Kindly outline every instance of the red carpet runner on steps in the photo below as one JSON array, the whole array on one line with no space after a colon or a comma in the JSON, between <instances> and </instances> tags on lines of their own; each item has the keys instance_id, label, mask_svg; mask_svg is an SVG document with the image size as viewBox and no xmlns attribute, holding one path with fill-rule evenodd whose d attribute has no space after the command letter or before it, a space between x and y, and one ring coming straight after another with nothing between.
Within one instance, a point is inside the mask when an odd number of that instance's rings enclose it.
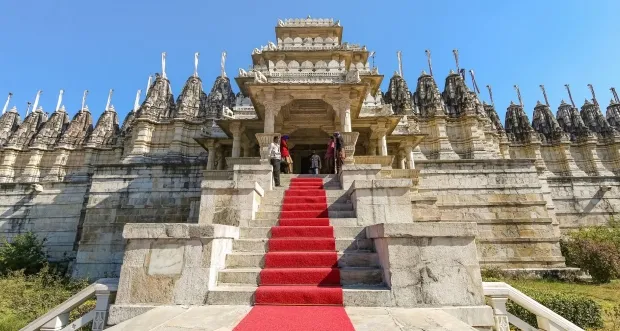
<instances>
[{"instance_id":1,"label":"red carpet runner on steps","mask_svg":"<svg viewBox=\"0 0 620 331\"><path fill-rule=\"evenodd\" d=\"M290 187L285 193L278 226L272 227L263 269L260 274L260 283L255 294L255 306L234 330L239 331L322 331L335 330L344 331L355 330L343 307L343 296L333 227L330 226L326 195L321 178L292 178Z\"/></svg>"}]
</instances>

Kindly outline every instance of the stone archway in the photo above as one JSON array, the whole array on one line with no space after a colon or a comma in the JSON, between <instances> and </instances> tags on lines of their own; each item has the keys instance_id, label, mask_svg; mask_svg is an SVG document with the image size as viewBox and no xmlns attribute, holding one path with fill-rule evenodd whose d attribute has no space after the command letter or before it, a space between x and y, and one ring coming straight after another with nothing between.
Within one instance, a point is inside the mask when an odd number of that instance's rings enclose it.
<instances>
[{"instance_id":1,"label":"stone archway","mask_svg":"<svg viewBox=\"0 0 620 331\"><path fill-rule=\"evenodd\" d=\"M313 149L322 159L326 152L328 140L330 135L326 132L318 128L314 129L306 128L302 129L298 129L290 133L286 133L289 137L289 147L293 161L293 173L298 174L305 174L309 173L309 157Z\"/></svg>"}]
</instances>

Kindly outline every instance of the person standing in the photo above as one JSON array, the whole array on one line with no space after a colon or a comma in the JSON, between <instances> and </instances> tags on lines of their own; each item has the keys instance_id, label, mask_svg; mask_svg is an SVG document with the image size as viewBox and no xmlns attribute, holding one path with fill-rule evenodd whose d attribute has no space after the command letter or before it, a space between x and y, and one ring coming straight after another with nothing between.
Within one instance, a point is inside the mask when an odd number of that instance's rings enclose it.
<instances>
[{"instance_id":1,"label":"person standing","mask_svg":"<svg viewBox=\"0 0 620 331\"><path fill-rule=\"evenodd\" d=\"M335 149L335 145L334 136L331 136L327 146L327 150L325 156L326 173L331 174L335 173L334 172L334 165L335 155L334 153Z\"/></svg>"},{"instance_id":2,"label":"person standing","mask_svg":"<svg viewBox=\"0 0 620 331\"><path fill-rule=\"evenodd\" d=\"M320 155L319 157L313 149L311 156L310 154L310 167L311 173L317 175L319 174L319 170L321 167L321 160Z\"/></svg>"},{"instance_id":3,"label":"person standing","mask_svg":"<svg viewBox=\"0 0 620 331\"><path fill-rule=\"evenodd\" d=\"M280 166L281 160L280 145L278 144L279 140L279 136L273 136L273 142L270 144L268 153L269 157L271 166L272 164L273 174L273 178L276 187L280 187Z\"/></svg>"},{"instance_id":4,"label":"person standing","mask_svg":"<svg viewBox=\"0 0 620 331\"><path fill-rule=\"evenodd\" d=\"M335 146L336 156L336 165L337 173L339 174L342 170L342 166L344 162L345 157L344 142L342 137L339 132L335 132L337 133L334 133Z\"/></svg>"},{"instance_id":5,"label":"person standing","mask_svg":"<svg viewBox=\"0 0 620 331\"><path fill-rule=\"evenodd\" d=\"M291 158L287 142L289 137L287 135L283 135L281 139L280 149L282 159L282 163L284 163L284 173L288 174L292 173L293 163L292 158Z\"/></svg>"}]
</instances>

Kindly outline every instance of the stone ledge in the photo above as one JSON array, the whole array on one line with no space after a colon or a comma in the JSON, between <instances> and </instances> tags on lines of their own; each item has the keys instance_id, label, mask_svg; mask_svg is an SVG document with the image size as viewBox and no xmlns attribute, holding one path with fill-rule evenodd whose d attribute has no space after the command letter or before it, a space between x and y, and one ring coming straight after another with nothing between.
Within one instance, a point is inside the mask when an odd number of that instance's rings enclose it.
<instances>
[{"instance_id":1,"label":"stone ledge","mask_svg":"<svg viewBox=\"0 0 620 331\"><path fill-rule=\"evenodd\" d=\"M201 238L229 238L236 239L239 235L239 228L231 226L215 224L211 225L195 224L163 223L130 223L125 225L123 232L123 239L178 239Z\"/></svg>"},{"instance_id":2,"label":"stone ledge","mask_svg":"<svg viewBox=\"0 0 620 331\"><path fill-rule=\"evenodd\" d=\"M380 164L356 164L352 165L343 165L342 171L360 171L373 170L378 172L382 169Z\"/></svg>"},{"instance_id":3,"label":"stone ledge","mask_svg":"<svg viewBox=\"0 0 620 331\"><path fill-rule=\"evenodd\" d=\"M431 164L469 164L502 165L520 165L524 164L529 165L533 165L536 159L524 158L522 159L467 159L445 160L416 160L416 169L418 164L420 165Z\"/></svg>"},{"instance_id":4,"label":"stone ledge","mask_svg":"<svg viewBox=\"0 0 620 331\"><path fill-rule=\"evenodd\" d=\"M475 237L478 235L476 223L452 222L416 222L414 223L384 223L368 226L366 230L367 237L372 239L381 238L418 238L441 237Z\"/></svg>"},{"instance_id":5,"label":"stone ledge","mask_svg":"<svg viewBox=\"0 0 620 331\"><path fill-rule=\"evenodd\" d=\"M262 187L257 182L241 181L237 182L230 180L203 180L201 184L201 189L254 189L259 195L264 196L264 191Z\"/></svg>"},{"instance_id":6,"label":"stone ledge","mask_svg":"<svg viewBox=\"0 0 620 331\"><path fill-rule=\"evenodd\" d=\"M370 189L393 188L404 188L409 189L413 184L411 179L374 179L372 180L355 180L351 186L351 190L362 189Z\"/></svg>"}]
</instances>

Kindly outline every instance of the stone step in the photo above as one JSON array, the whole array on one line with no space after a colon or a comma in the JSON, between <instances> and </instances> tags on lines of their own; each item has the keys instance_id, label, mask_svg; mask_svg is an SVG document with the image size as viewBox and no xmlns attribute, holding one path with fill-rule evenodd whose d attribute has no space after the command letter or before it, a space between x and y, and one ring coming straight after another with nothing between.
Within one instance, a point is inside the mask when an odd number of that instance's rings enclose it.
<instances>
[{"instance_id":1,"label":"stone step","mask_svg":"<svg viewBox=\"0 0 620 331\"><path fill-rule=\"evenodd\" d=\"M279 196L277 197L267 194L261 201L261 206L266 205L276 205L281 206L283 202L283 196ZM334 196L325 198L328 205L337 204L351 204L352 202L348 196Z\"/></svg>"},{"instance_id":2,"label":"stone step","mask_svg":"<svg viewBox=\"0 0 620 331\"><path fill-rule=\"evenodd\" d=\"M392 306L391 292L386 286L369 286L371 285L357 286L352 285L348 286L343 286L344 306L372 307L387 307ZM257 287L244 285L229 285L225 286L219 285L209 292L206 305L252 305L254 302L254 294Z\"/></svg>"},{"instance_id":3,"label":"stone step","mask_svg":"<svg viewBox=\"0 0 620 331\"><path fill-rule=\"evenodd\" d=\"M283 179L287 179L289 180L293 178L321 178L325 180L330 179L338 179L338 176L335 174L320 174L316 175L310 174L281 174L281 180Z\"/></svg>"},{"instance_id":4,"label":"stone step","mask_svg":"<svg viewBox=\"0 0 620 331\"><path fill-rule=\"evenodd\" d=\"M365 227L361 226L339 226L333 228L335 238L351 238L362 239L366 238ZM271 238L271 227L251 227L249 228L240 228L240 232L239 239L256 239Z\"/></svg>"},{"instance_id":5,"label":"stone step","mask_svg":"<svg viewBox=\"0 0 620 331\"><path fill-rule=\"evenodd\" d=\"M340 268L340 281L342 285L383 285L382 274L382 270L379 268L369 268L360 267L356 268ZM218 278L218 285L225 286L229 284L242 285L259 286L261 268L237 268L235 269L226 269L219 271Z\"/></svg>"},{"instance_id":6,"label":"stone step","mask_svg":"<svg viewBox=\"0 0 620 331\"><path fill-rule=\"evenodd\" d=\"M356 218L356 214L354 210L339 211L335 211L329 210L328 213L328 217L331 218ZM255 218L258 219L272 219L279 218L280 214L280 211L270 211L268 212L258 211Z\"/></svg>"},{"instance_id":7,"label":"stone step","mask_svg":"<svg viewBox=\"0 0 620 331\"><path fill-rule=\"evenodd\" d=\"M353 207L352 203L333 203L327 205L329 211L354 211L354 207ZM282 207L282 201L278 204L274 203L270 204L261 203L258 212L279 212ZM304 204L299 204L301 208Z\"/></svg>"},{"instance_id":8,"label":"stone step","mask_svg":"<svg viewBox=\"0 0 620 331\"><path fill-rule=\"evenodd\" d=\"M380 265L378 255L377 253L367 252L357 252L354 251L350 252L346 252L338 253L338 266L342 268L347 267L379 267ZM239 268L255 268L257 267L264 268L264 259L265 253L247 252L234 252L226 255L225 267L228 269Z\"/></svg>"},{"instance_id":9,"label":"stone step","mask_svg":"<svg viewBox=\"0 0 620 331\"><path fill-rule=\"evenodd\" d=\"M264 198L268 200L273 199L277 200L278 198L280 201L283 199L286 189L281 187L270 191L267 191ZM330 190L325 190L325 194L327 198L339 198L345 196L346 196L348 200L349 195L347 194L348 190L334 189L333 190L329 189Z\"/></svg>"},{"instance_id":10,"label":"stone step","mask_svg":"<svg viewBox=\"0 0 620 331\"><path fill-rule=\"evenodd\" d=\"M336 239L336 249L338 252L361 251L371 251L374 249L372 239ZM267 243L269 239L238 239L233 242L233 252L248 252L265 253L268 247Z\"/></svg>"},{"instance_id":11,"label":"stone step","mask_svg":"<svg viewBox=\"0 0 620 331\"><path fill-rule=\"evenodd\" d=\"M357 218L331 218L330 221L330 225L335 226L357 226L358 222ZM279 223L279 219L275 218L273 219L266 219L254 220L250 221L250 227L268 227L277 226Z\"/></svg>"}]
</instances>

